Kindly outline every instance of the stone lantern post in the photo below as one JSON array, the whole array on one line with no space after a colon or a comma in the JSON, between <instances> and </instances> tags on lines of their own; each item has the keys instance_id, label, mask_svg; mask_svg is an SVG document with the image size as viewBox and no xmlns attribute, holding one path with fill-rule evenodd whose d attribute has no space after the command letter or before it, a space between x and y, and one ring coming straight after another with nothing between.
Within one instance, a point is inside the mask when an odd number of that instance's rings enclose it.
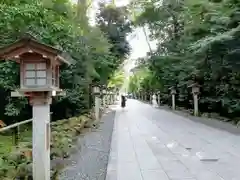
<instances>
[{"instance_id":1,"label":"stone lantern post","mask_svg":"<svg viewBox=\"0 0 240 180\"><path fill-rule=\"evenodd\" d=\"M191 85L188 87L192 88L193 99L194 103L194 115L197 116L199 115L198 102L198 96L200 92L200 85L197 83L195 83Z\"/></svg>"},{"instance_id":2,"label":"stone lantern post","mask_svg":"<svg viewBox=\"0 0 240 180\"><path fill-rule=\"evenodd\" d=\"M160 100L161 96L161 92L159 90L157 93L157 100L159 107L161 104L161 98Z\"/></svg>"},{"instance_id":3,"label":"stone lantern post","mask_svg":"<svg viewBox=\"0 0 240 180\"><path fill-rule=\"evenodd\" d=\"M100 119L100 105L101 107L100 94L101 96L100 87L98 85L94 85L93 90L93 91L95 98L95 112L94 110L95 114L95 118L98 122Z\"/></svg>"},{"instance_id":4,"label":"stone lantern post","mask_svg":"<svg viewBox=\"0 0 240 180\"><path fill-rule=\"evenodd\" d=\"M106 98L107 92L105 88L102 90L102 96L103 106L104 110L107 106L107 102Z\"/></svg>"},{"instance_id":5,"label":"stone lantern post","mask_svg":"<svg viewBox=\"0 0 240 180\"><path fill-rule=\"evenodd\" d=\"M33 168L33 180L50 180L50 136L51 132L50 121L50 105L52 102L52 96L64 95L65 93L59 88L59 66L65 63L70 64L71 58L59 50L45 44L38 42L35 38L28 34L26 34L23 38L10 45L0 49L0 59L12 60L20 64L20 89L10 93L12 97L28 97L32 108L32 146Z\"/></svg>"},{"instance_id":6,"label":"stone lantern post","mask_svg":"<svg viewBox=\"0 0 240 180\"><path fill-rule=\"evenodd\" d=\"M109 94L109 104L112 105L112 91L110 91Z\"/></svg>"},{"instance_id":7,"label":"stone lantern post","mask_svg":"<svg viewBox=\"0 0 240 180\"><path fill-rule=\"evenodd\" d=\"M171 93L170 91L172 98L172 109L175 110L176 108L175 101L175 97L176 91L175 87L172 86L170 89Z\"/></svg>"},{"instance_id":8,"label":"stone lantern post","mask_svg":"<svg viewBox=\"0 0 240 180\"><path fill-rule=\"evenodd\" d=\"M111 92L109 88L108 87L107 96L107 100L109 106L111 103Z\"/></svg>"}]
</instances>

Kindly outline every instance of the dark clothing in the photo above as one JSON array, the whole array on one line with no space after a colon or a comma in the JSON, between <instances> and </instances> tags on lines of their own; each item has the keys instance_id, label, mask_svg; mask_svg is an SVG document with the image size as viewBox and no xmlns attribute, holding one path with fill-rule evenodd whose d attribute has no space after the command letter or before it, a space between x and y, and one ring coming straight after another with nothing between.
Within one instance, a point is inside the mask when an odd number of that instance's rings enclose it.
<instances>
[{"instance_id":1,"label":"dark clothing","mask_svg":"<svg viewBox=\"0 0 240 180\"><path fill-rule=\"evenodd\" d=\"M125 107L126 105L126 100L125 96L121 96L121 107Z\"/></svg>"}]
</instances>

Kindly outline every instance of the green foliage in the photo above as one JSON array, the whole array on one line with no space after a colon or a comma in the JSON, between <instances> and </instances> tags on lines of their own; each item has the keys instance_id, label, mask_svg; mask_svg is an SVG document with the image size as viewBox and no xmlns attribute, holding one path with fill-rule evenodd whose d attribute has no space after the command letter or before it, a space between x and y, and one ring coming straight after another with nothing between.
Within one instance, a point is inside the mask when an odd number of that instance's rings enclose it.
<instances>
[{"instance_id":1,"label":"green foliage","mask_svg":"<svg viewBox=\"0 0 240 180\"><path fill-rule=\"evenodd\" d=\"M63 97L58 97L54 99L52 107L53 115L53 120L78 115L87 111L91 108L90 89L91 82L99 82L103 84L107 84L109 78L123 61L123 57L130 51L125 38L127 34L124 29L126 25L126 17L121 16L126 12L121 12L113 8L110 14L115 14L115 19L118 23L116 28L108 27L101 28L100 22L98 26L91 26L88 22L87 11L91 3L85 1L81 1L77 4L73 4L68 0L13 0L0 1L0 12L2 16L0 20L0 39L1 37L0 48L15 41L24 33L28 32L34 36L40 41L55 47L69 53L76 63L68 67L66 66L61 67L60 78L60 82L61 88L67 92L67 96ZM31 111L26 98L18 99L14 99L10 97L10 91L17 89L19 85L19 67L16 63L1 61L0 64L0 118L10 124L14 121L31 117ZM107 9L101 8L98 17L106 18L104 13ZM112 36L107 35L108 32L114 33L114 39L121 39L118 42L112 41ZM120 34L115 32L121 27Z\"/></svg>"},{"instance_id":2,"label":"green foliage","mask_svg":"<svg viewBox=\"0 0 240 180\"><path fill-rule=\"evenodd\" d=\"M162 101L169 104L169 92L168 88L172 86L177 86L178 91L177 100L177 105L189 108L193 108L191 91L187 86L196 81L201 84L200 105L199 107L202 112L216 112L222 115L232 118L236 118L240 116L240 108L239 104L240 98L240 93L239 89L240 81L240 71L239 54L240 43L239 39L240 33L239 19L240 7L239 1L230 0L220 1L201 0L197 1L187 0L183 1L175 0L163 0L160 4L160 0L152 0L147 2L143 2L136 0L131 7L134 7L134 3L141 7L141 12L135 16L135 24L139 26L148 25L151 33L151 38L159 41L158 49L150 55L146 61L139 63L145 65L155 81L161 83ZM146 92L150 88L154 89L154 85L141 84L133 91L139 91L142 87ZM147 82L148 77L144 77Z\"/></svg>"},{"instance_id":3,"label":"green foliage","mask_svg":"<svg viewBox=\"0 0 240 180\"><path fill-rule=\"evenodd\" d=\"M62 159L67 158L70 154L71 150L74 148L74 144L77 137L82 132L87 124L90 129L93 125L93 121L89 115L83 115L78 117L74 117L67 119L59 120L55 122L51 123L51 156L50 154L51 160L58 158ZM6 178L13 179L32 177L32 143L29 141L21 141L18 148L12 148L11 152L6 152L3 154L1 154L0 163L0 178L2 179ZM1 137L1 141L4 141L4 138L9 141L9 137ZM54 171L59 170L54 166Z\"/></svg>"},{"instance_id":4,"label":"green foliage","mask_svg":"<svg viewBox=\"0 0 240 180\"><path fill-rule=\"evenodd\" d=\"M100 29L104 32L109 41L112 45L110 49L111 53L116 57L112 63L112 66L116 68L120 64L121 64L130 52L130 46L127 40L126 41L126 37L131 30L131 23L129 19L129 15L130 13L126 6L121 7L117 7L112 5L107 5L103 3L99 3L100 7L99 12L96 17L97 24Z\"/></svg>"},{"instance_id":5,"label":"green foliage","mask_svg":"<svg viewBox=\"0 0 240 180\"><path fill-rule=\"evenodd\" d=\"M111 88L118 88L118 89L122 87L124 83L124 79L125 77L123 72L121 71L116 71L111 77L108 82L108 87Z\"/></svg>"}]
</instances>

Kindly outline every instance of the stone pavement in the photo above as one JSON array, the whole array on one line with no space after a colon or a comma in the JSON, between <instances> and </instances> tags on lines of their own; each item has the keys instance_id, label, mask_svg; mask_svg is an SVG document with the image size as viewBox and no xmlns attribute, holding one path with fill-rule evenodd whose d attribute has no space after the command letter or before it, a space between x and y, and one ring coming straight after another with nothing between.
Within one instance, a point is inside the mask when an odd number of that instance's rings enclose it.
<instances>
[{"instance_id":1,"label":"stone pavement","mask_svg":"<svg viewBox=\"0 0 240 180\"><path fill-rule=\"evenodd\" d=\"M186 118L164 110L154 108L147 104L134 100L128 100L126 110L118 109L116 113L109 160L106 180L240 180L240 136L232 134L228 132L210 127L203 124L192 121Z\"/></svg>"}]
</instances>

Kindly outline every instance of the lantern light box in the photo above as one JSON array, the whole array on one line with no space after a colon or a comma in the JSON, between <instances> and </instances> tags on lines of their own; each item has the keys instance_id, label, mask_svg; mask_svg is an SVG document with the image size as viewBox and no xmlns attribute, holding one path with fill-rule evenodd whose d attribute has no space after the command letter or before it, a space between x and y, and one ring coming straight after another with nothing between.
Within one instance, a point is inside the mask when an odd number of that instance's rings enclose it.
<instances>
[{"instance_id":1,"label":"lantern light box","mask_svg":"<svg viewBox=\"0 0 240 180\"><path fill-rule=\"evenodd\" d=\"M98 86L94 86L93 90L95 94L101 93L100 92L100 87Z\"/></svg>"},{"instance_id":2,"label":"lantern light box","mask_svg":"<svg viewBox=\"0 0 240 180\"><path fill-rule=\"evenodd\" d=\"M6 59L13 60L20 64L20 87L19 92L35 92L54 91L56 92L61 91L59 87L59 66L64 63L70 64L70 62L66 60L65 55L59 50L50 46L38 42L35 38L28 34L26 34L23 38L10 45L0 49L0 59Z\"/></svg>"}]
</instances>

